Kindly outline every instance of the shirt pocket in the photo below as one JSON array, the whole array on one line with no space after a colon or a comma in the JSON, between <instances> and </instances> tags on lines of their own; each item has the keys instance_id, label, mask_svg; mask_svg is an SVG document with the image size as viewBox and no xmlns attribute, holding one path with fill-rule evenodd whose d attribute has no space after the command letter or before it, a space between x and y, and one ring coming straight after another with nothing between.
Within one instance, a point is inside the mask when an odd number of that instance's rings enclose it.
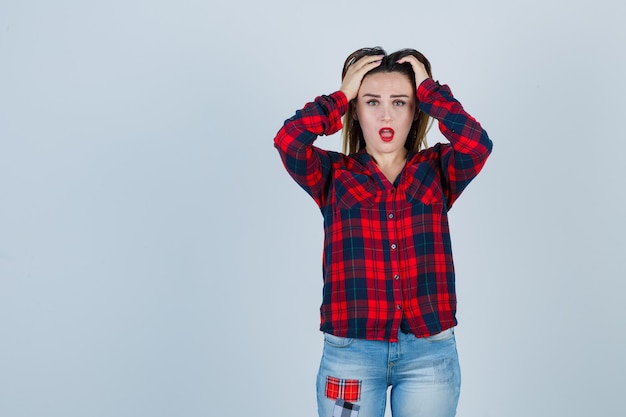
<instances>
[{"instance_id":1,"label":"shirt pocket","mask_svg":"<svg viewBox=\"0 0 626 417\"><path fill-rule=\"evenodd\" d=\"M414 204L419 203L426 205L433 205L442 203L444 199L443 191L439 180L435 174L431 171L427 171L426 175L416 178L414 178L407 188L406 193L407 201Z\"/></svg>"},{"instance_id":2,"label":"shirt pocket","mask_svg":"<svg viewBox=\"0 0 626 417\"><path fill-rule=\"evenodd\" d=\"M443 198L443 194L440 187L435 183L430 185L430 186L422 184L416 181L407 189L407 200L412 203L421 203L425 205L434 205L442 202Z\"/></svg>"},{"instance_id":3,"label":"shirt pocket","mask_svg":"<svg viewBox=\"0 0 626 417\"><path fill-rule=\"evenodd\" d=\"M376 192L376 188L371 177L363 174L356 174L349 171L341 170L336 173L334 190L339 208L349 209L358 208L364 208L371 207L374 203Z\"/></svg>"}]
</instances>

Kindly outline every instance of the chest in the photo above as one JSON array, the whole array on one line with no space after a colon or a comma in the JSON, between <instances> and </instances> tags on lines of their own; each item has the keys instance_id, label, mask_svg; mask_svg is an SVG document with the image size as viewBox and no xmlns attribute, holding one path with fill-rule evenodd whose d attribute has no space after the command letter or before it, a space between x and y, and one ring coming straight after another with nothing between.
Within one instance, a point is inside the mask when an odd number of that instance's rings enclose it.
<instances>
[{"instance_id":1,"label":"chest","mask_svg":"<svg viewBox=\"0 0 626 417\"><path fill-rule=\"evenodd\" d=\"M399 164L385 167L378 167L378 168L383 175L389 182L389 183L394 184L396 180L402 171L404 167L404 163L401 163L403 164Z\"/></svg>"},{"instance_id":2,"label":"chest","mask_svg":"<svg viewBox=\"0 0 626 417\"><path fill-rule=\"evenodd\" d=\"M433 163L425 162L414 166L404 167L394 167L388 170L369 170L357 172L349 170L339 170L334 173L329 198L330 205L336 209L371 209L387 207L391 204L400 205L430 204L435 201L444 201L445 192L439 171Z\"/></svg>"}]
</instances>

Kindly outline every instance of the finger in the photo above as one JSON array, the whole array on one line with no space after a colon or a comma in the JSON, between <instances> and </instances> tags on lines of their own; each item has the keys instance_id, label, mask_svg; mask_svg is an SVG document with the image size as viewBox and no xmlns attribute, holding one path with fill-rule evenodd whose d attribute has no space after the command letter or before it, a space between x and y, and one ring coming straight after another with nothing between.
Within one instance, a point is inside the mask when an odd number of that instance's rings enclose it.
<instances>
[{"instance_id":1,"label":"finger","mask_svg":"<svg viewBox=\"0 0 626 417\"><path fill-rule=\"evenodd\" d=\"M356 62L351 66L357 70L362 69L366 67L369 67L373 65L379 65L382 61L384 55L370 55L372 56L367 56L363 57Z\"/></svg>"},{"instance_id":2,"label":"finger","mask_svg":"<svg viewBox=\"0 0 626 417\"><path fill-rule=\"evenodd\" d=\"M379 60L375 60L368 62L366 62L354 69L354 75L360 77L364 77L366 73L367 73L377 67L382 63L382 59L377 59Z\"/></svg>"},{"instance_id":3,"label":"finger","mask_svg":"<svg viewBox=\"0 0 626 417\"><path fill-rule=\"evenodd\" d=\"M365 75L371 70L381 64L384 55L374 55L370 56L366 56L361 58L349 67L346 73L342 83L341 89L346 95L350 99L354 98L358 92L361 83Z\"/></svg>"},{"instance_id":4,"label":"finger","mask_svg":"<svg viewBox=\"0 0 626 417\"><path fill-rule=\"evenodd\" d=\"M411 55L408 55L398 60L397 63L401 64L404 63L408 62L412 64L412 65L417 63L418 62L417 58Z\"/></svg>"}]
</instances>

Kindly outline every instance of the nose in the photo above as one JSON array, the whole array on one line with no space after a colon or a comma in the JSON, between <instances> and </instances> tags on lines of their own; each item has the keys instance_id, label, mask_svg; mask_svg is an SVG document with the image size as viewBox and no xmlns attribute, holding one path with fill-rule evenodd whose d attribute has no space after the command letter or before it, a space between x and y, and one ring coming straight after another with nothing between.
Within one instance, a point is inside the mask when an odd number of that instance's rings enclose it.
<instances>
[{"instance_id":1,"label":"nose","mask_svg":"<svg viewBox=\"0 0 626 417\"><path fill-rule=\"evenodd\" d=\"M391 120L391 113L389 107L389 106L384 105L386 106L381 106L381 120L383 121L387 121Z\"/></svg>"}]
</instances>

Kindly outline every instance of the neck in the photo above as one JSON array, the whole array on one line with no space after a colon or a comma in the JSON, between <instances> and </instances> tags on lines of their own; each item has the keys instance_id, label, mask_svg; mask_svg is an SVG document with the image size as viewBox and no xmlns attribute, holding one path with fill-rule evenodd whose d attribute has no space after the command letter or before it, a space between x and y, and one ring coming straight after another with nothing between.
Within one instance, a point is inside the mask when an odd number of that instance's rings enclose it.
<instances>
[{"instance_id":1,"label":"neck","mask_svg":"<svg viewBox=\"0 0 626 417\"><path fill-rule=\"evenodd\" d=\"M402 150L394 153L386 154L370 154L374 160L378 168L387 179L393 184L400 173L403 169L406 162L407 152L404 148Z\"/></svg>"},{"instance_id":2,"label":"neck","mask_svg":"<svg viewBox=\"0 0 626 417\"><path fill-rule=\"evenodd\" d=\"M368 152L372 157L378 166L381 168L391 167L400 165L404 165L408 154L407 149L403 148L397 152L391 153L376 153Z\"/></svg>"}]
</instances>

